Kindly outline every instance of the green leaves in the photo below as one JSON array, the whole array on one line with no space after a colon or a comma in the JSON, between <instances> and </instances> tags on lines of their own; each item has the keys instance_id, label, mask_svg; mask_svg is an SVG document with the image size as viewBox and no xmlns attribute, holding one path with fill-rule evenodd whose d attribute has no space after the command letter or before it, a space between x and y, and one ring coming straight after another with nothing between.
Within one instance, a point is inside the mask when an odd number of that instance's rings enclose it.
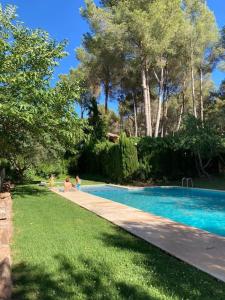
<instances>
[{"instance_id":1,"label":"green leaves","mask_svg":"<svg viewBox=\"0 0 225 300\"><path fill-rule=\"evenodd\" d=\"M3 10L0 6L0 120L0 156L8 159L14 168L24 170L32 164L36 163L39 150L44 153L43 157L48 158L47 153L55 149L55 154L61 155L67 150L73 149L81 140L85 139L84 129L86 125L85 121L80 121L75 113L74 104L74 98L78 98L82 91L80 87L79 82L75 80L72 87L65 81L59 83L55 88L50 88L50 81L55 67L58 63L66 54L64 50L66 42L57 43L49 37L48 33L39 29L33 30L27 28L15 20L15 8L8 6Z\"/></svg>"},{"instance_id":2,"label":"green leaves","mask_svg":"<svg viewBox=\"0 0 225 300\"><path fill-rule=\"evenodd\" d=\"M197 119L192 116L188 116L185 121L181 132L179 136L180 138L180 146L184 149L189 150L195 154L200 153L203 158L212 158L219 154L223 148L224 140L218 131L214 123L209 121L204 123L204 127L200 120Z\"/></svg>"},{"instance_id":3,"label":"green leaves","mask_svg":"<svg viewBox=\"0 0 225 300\"><path fill-rule=\"evenodd\" d=\"M89 87L95 85L104 89L106 102L116 94L121 98L128 99L130 92L138 91L142 104L138 105L137 111L143 110L144 116L140 114L140 119L145 119L138 124L139 128L146 127L146 134L142 128L141 134L160 136L180 130L180 125L184 115L192 111L195 116L199 116L204 120L204 115L213 86L210 76L212 71L224 57L224 29L220 36L214 15L204 0L159 0L155 1L143 0L108 0L101 1L100 7L96 6L93 0L86 0L86 7L82 10L82 14L90 26L90 33L84 35L83 48L77 49L77 56L81 63L81 67L87 75ZM135 74L136 78L135 83L133 79L131 74ZM124 88L124 81L130 89ZM135 115L130 108L130 114ZM158 104L154 102L158 97Z\"/></svg>"}]
</instances>

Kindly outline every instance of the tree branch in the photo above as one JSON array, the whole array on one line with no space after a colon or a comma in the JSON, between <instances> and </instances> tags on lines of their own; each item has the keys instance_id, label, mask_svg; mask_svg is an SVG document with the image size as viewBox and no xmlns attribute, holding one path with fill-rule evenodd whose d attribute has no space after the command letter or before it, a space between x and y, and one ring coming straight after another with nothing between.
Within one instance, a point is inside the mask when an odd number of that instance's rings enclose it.
<instances>
[{"instance_id":1,"label":"tree branch","mask_svg":"<svg viewBox=\"0 0 225 300\"><path fill-rule=\"evenodd\" d=\"M159 79L159 78L154 68L153 69L153 70L155 77L159 84L161 81Z\"/></svg>"}]
</instances>

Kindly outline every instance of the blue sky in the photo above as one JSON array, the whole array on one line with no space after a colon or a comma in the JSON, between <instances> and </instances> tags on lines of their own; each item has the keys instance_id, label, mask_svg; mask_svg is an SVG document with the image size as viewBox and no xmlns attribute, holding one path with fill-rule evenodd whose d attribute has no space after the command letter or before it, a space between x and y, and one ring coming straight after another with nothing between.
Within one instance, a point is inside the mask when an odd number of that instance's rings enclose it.
<instances>
[{"instance_id":1,"label":"blue sky","mask_svg":"<svg viewBox=\"0 0 225 300\"><path fill-rule=\"evenodd\" d=\"M83 33L88 32L88 27L86 23L79 14L79 10L84 4L84 0L10 0L0 0L3 5L10 4L15 4L18 8L18 14L20 18L28 27L35 28L42 28L49 32L52 37L59 41L66 39L70 40L66 51L69 52L69 56L63 59L60 65L56 70L54 80L57 80L59 74L68 73L69 69L76 66L77 62L75 58L75 48L81 45L82 37ZM225 0L207 0L209 7L213 10L217 20L218 25L221 27L225 25ZM212 75L217 85L225 78L225 74L217 71ZM111 103L110 107L115 109L115 103ZM95 1L97 4L98 0Z\"/></svg>"}]
</instances>

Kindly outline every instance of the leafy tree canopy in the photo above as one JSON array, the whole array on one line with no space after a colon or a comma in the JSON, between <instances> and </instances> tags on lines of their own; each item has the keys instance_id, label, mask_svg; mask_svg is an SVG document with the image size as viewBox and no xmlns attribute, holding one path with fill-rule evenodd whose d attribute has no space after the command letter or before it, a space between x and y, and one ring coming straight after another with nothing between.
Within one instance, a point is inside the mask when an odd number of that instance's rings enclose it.
<instances>
[{"instance_id":1,"label":"leafy tree canopy","mask_svg":"<svg viewBox=\"0 0 225 300\"><path fill-rule=\"evenodd\" d=\"M0 157L7 158L14 166L17 161L26 161L26 157L31 157L35 153L34 149L41 147L62 151L66 148L72 148L85 137L83 129L84 129L85 122L78 119L74 109L74 97L79 97L81 91L78 83L73 89L73 98L71 95L69 86L60 81L55 88L50 87L50 83L54 69L58 63L66 54L64 50L66 43L65 41L58 43L51 39L46 31L38 30L32 30L27 28L17 20L15 7L8 6L4 9L0 6ZM23 170L27 164L23 163Z\"/></svg>"}]
</instances>

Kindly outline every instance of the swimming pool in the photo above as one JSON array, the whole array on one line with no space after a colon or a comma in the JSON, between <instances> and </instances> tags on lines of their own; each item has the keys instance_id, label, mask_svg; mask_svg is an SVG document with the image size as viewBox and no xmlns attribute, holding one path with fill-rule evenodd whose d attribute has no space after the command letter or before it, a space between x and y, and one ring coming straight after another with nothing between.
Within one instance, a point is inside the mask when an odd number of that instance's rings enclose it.
<instances>
[{"instance_id":1,"label":"swimming pool","mask_svg":"<svg viewBox=\"0 0 225 300\"><path fill-rule=\"evenodd\" d=\"M83 187L82 191L117 202L160 216L170 219L174 221L208 231L220 235L225 236L225 192L219 191L199 189L172 187L155 187L139 189L129 189L110 186L94 186L90 187Z\"/></svg>"}]
</instances>

